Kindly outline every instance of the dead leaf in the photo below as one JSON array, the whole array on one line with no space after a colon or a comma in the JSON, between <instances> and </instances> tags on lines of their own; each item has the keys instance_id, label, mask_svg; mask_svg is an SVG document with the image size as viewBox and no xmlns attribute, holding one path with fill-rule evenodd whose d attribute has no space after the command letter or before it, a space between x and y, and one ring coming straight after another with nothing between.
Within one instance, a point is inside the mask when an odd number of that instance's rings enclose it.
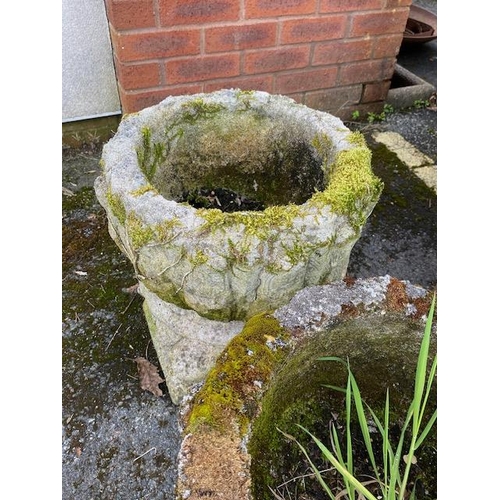
<instances>
[{"instance_id":1,"label":"dead leaf","mask_svg":"<svg viewBox=\"0 0 500 500\"><path fill-rule=\"evenodd\" d=\"M133 360L137 363L140 385L141 389L146 390L152 393L157 396L162 396L163 394L162 390L157 386L164 381L158 374L158 368L151 363L146 359L142 357L138 357Z\"/></svg>"},{"instance_id":2,"label":"dead leaf","mask_svg":"<svg viewBox=\"0 0 500 500\"><path fill-rule=\"evenodd\" d=\"M75 193L69 189L63 186L62 187L62 194L68 196L75 196Z\"/></svg>"},{"instance_id":3,"label":"dead leaf","mask_svg":"<svg viewBox=\"0 0 500 500\"><path fill-rule=\"evenodd\" d=\"M130 294L135 294L138 290L138 289L139 283L135 284L126 288L121 288L122 292Z\"/></svg>"},{"instance_id":4,"label":"dead leaf","mask_svg":"<svg viewBox=\"0 0 500 500\"><path fill-rule=\"evenodd\" d=\"M411 459L411 463L414 464L418 463L417 462L417 457L413 455ZM408 461L408 455L404 455L403 458L403 460L407 465Z\"/></svg>"}]
</instances>

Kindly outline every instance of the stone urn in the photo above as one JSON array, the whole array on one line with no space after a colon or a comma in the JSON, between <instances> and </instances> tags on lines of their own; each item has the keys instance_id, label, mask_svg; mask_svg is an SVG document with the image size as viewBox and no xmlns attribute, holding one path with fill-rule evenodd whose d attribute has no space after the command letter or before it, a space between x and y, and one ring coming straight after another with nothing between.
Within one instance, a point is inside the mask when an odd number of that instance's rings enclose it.
<instances>
[{"instance_id":1,"label":"stone urn","mask_svg":"<svg viewBox=\"0 0 500 500\"><path fill-rule=\"evenodd\" d=\"M345 276L351 250L381 193L382 183L371 171L371 154L360 133L353 133L336 117L301 105L289 98L258 91L222 90L209 94L169 97L157 105L124 117L116 134L104 147L101 164L102 172L95 184L96 195L107 213L110 235L134 266L148 322L163 370L187 380L187 385L200 381L229 340L241 330L244 321L258 313L275 309L287 303L297 291L307 286L337 281ZM172 347L183 337L185 348L196 355L179 363L179 353L173 354Z\"/></svg>"}]
</instances>

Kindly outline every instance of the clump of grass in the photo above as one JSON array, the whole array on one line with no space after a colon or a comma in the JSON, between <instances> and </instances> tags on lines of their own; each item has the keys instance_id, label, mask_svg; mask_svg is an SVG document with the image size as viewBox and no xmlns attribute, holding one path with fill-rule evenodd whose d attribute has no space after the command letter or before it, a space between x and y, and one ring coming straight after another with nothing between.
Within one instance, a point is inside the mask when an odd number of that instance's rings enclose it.
<instances>
[{"instance_id":1,"label":"clump of grass","mask_svg":"<svg viewBox=\"0 0 500 500\"><path fill-rule=\"evenodd\" d=\"M411 468L416 461L416 452L428 435L437 420L437 408L424 424L424 416L432 386L436 376L437 366L437 356L434 357L428 371L430 339L436 299L434 295L429 311L416 367L413 399L410 404L395 449L389 436L390 424L390 396L387 388L384 410L381 420L363 399L349 363L337 357L324 357L319 360L340 362L346 365L348 372L346 388L326 386L345 393L346 427L345 437L347 442L342 444L335 424L330 425L330 449L303 426L297 425L312 438L324 457L342 476L345 488L341 493L335 496L303 445L292 436L282 433L295 442L307 459L317 479L328 496L334 500L346 497L350 500L403 500L407 499L414 500L416 494L415 487L409 492L408 481ZM373 480L361 481L354 470L353 439L351 432L351 417L353 405L363 437L373 474ZM367 414L371 417L382 439L382 464L376 461L368 424ZM377 483L379 492L377 496L366 487ZM405 438L408 433L410 437L409 448L403 453Z\"/></svg>"}]
</instances>

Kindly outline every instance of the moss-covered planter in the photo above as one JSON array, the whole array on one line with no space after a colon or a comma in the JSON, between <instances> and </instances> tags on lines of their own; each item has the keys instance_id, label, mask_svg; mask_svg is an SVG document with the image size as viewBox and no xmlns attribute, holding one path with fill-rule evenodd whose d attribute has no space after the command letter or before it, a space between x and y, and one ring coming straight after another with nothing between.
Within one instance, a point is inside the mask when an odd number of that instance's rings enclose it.
<instances>
[{"instance_id":1,"label":"moss-covered planter","mask_svg":"<svg viewBox=\"0 0 500 500\"><path fill-rule=\"evenodd\" d=\"M371 171L371 154L361 134L350 132L338 118L298 104L288 98L261 92L224 90L210 94L170 97L157 105L124 117L115 136L105 145L101 162L102 172L94 185L98 199L106 210L112 238L133 264L140 284L139 291L145 298L145 311L154 343L173 401L178 403L193 384L202 380L227 342L241 329L245 320L259 313L275 309L288 302L297 291L309 285L327 283L344 277L352 248L381 193L382 183ZM234 194L234 203L246 207L248 199L260 209L254 211L224 211L198 205L205 199L202 193L216 193L218 188Z\"/></svg>"},{"instance_id":2,"label":"moss-covered planter","mask_svg":"<svg viewBox=\"0 0 500 500\"><path fill-rule=\"evenodd\" d=\"M113 238L134 264L138 277L145 286L163 300L194 311L206 318L220 320L243 320L265 310L274 309L287 302L296 291L306 286L341 279L345 274L351 249L379 197L383 185L371 172L370 153L361 135L349 131L338 118L300 105L288 98L265 93L226 90L213 93L166 98L162 103L124 118L115 137L105 146L102 161L102 174L96 183L96 192L107 213ZM195 208L183 200L202 188L214 189L219 187L229 189L264 206L261 211L225 213L217 209Z\"/></svg>"}]
</instances>

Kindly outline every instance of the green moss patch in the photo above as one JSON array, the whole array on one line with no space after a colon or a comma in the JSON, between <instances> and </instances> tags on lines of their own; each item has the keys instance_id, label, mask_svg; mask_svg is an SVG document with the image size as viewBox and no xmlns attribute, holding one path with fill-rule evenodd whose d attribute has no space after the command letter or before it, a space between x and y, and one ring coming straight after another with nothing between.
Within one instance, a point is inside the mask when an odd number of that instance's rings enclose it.
<instances>
[{"instance_id":1,"label":"green moss patch","mask_svg":"<svg viewBox=\"0 0 500 500\"><path fill-rule=\"evenodd\" d=\"M119 196L112 193L109 188L106 192L106 196L108 204L112 213L118 220L122 224L124 224L127 217L125 208L123 203Z\"/></svg>"},{"instance_id":2,"label":"green moss patch","mask_svg":"<svg viewBox=\"0 0 500 500\"><path fill-rule=\"evenodd\" d=\"M383 182L373 174L371 167L371 151L365 146L360 146L352 149L341 151L335 162L330 168L331 173L328 185L324 191L316 193L312 196L312 202L330 206L333 212L348 215L353 226L359 228L365 223L366 213L365 204L377 201L383 189Z\"/></svg>"},{"instance_id":3,"label":"green moss patch","mask_svg":"<svg viewBox=\"0 0 500 500\"><path fill-rule=\"evenodd\" d=\"M249 319L242 332L233 339L219 357L214 368L210 371L204 384L193 400L187 424L187 431L191 432L204 426L221 430L236 415L242 435L246 432L250 421L255 415L258 407L258 397L261 392L261 387L266 384L274 368L283 359L287 349L285 347L288 334L279 324L277 320L268 314L263 313Z\"/></svg>"}]
</instances>

